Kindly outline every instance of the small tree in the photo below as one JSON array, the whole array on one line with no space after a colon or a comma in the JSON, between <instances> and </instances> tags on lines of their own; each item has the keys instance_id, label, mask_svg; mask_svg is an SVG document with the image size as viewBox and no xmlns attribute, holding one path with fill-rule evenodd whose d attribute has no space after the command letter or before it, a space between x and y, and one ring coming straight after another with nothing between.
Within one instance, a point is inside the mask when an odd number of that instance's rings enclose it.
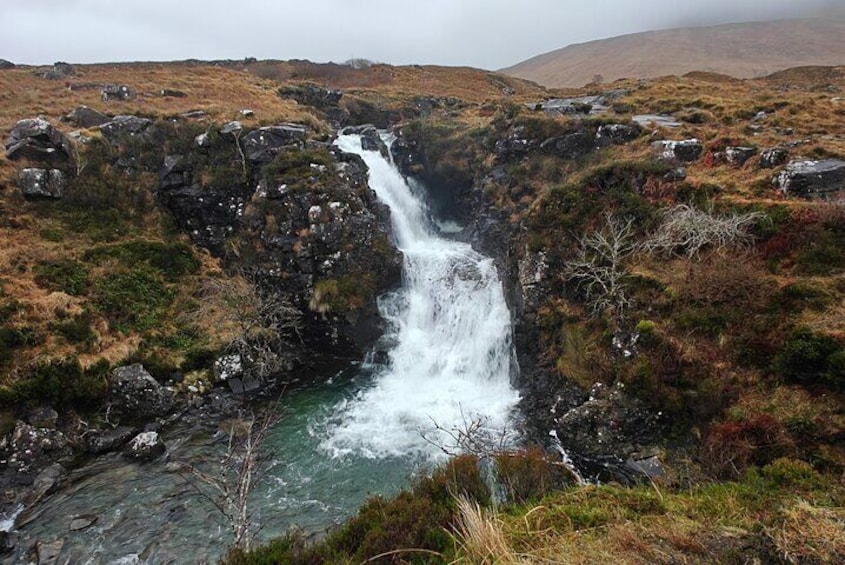
<instances>
[{"instance_id":1,"label":"small tree","mask_svg":"<svg viewBox=\"0 0 845 565\"><path fill-rule=\"evenodd\" d=\"M630 305L630 299L627 293L626 280L628 276L627 260L640 249L634 238L633 219L621 220L608 211L605 215L605 225L599 230L583 236L579 239L579 247L577 256L566 264L564 272L565 279L575 281L584 292L587 303L595 316L611 310L616 321L623 321L625 312Z\"/></svg>"},{"instance_id":2,"label":"small tree","mask_svg":"<svg viewBox=\"0 0 845 565\"><path fill-rule=\"evenodd\" d=\"M228 522L233 538L232 547L248 551L253 538L257 535L257 526L250 510L249 499L253 488L270 467L271 457L262 451L262 446L270 430L279 420L279 414L275 407L266 410L259 417L252 413L248 417L229 421L221 426L228 437L227 449L217 465L207 464L201 466L185 463L181 464L179 473L197 494L212 504Z\"/></svg>"},{"instance_id":3,"label":"small tree","mask_svg":"<svg viewBox=\"0 0 845 565\"><path fill-rule=\"evenodd\" d=\"M208 279L202 284L197 309L193 314L194 321L217 329L228 341L225 353L239 356L244 373L258 379L262 379L282 370L288 361L284 354L294 339L300 339L301 313L285 296L259 283L255 274L241 271L230 277Z\"/></svg>"}]
</instances>

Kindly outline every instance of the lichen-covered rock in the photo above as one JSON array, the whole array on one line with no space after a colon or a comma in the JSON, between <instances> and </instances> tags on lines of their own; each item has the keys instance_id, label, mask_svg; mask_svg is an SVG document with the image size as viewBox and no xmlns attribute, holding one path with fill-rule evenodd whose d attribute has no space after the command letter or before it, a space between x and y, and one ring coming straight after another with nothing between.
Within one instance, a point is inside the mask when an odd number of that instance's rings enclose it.
<instances>
[{"instance_id":1,"label":"lichen-covered rock","mask_svg":"<svg viewBox=\"0 0 845 565\"><path fill-rule=\"evenodd\" d=\"M757 154L757 149L753 147L732 146L725 149L725 158L728 164L735 167L740 167Z\"/></svg>"},{"instance_id":2,"label":"lichen-covered rock","mask_svg":"<svg viewBox=\"0 0 845 565\"><path fill-rule=\"evenodd\" d=\"M791 161L776 179L778 186L785 194L808 197L831 197L845 191L845 161L834 159L820 161L808 160Z\"/></svg>"},{"instance_id":3,"label":"lichen-covered rock","mask_svg":"<svg viewBox=\"0 0 845 565\"><path fill-rule=\"evenodd\" d=\"M100 126L110 121L111 118L101 113L86 106L80 106L64 116L63 120L71 123L81 128L91 128Z\"/></svg>"},{"instance_id":4,"label":"lichen-covered rock","mask_svg":"<svg viewBox=\"0 0 845 565\"><path fill-rule=\"evenodd\" d=\"M166 446L156 431L147 431L139 434L132 439L123 451L123 455L129 459L141 462L146 462L151 461L163 455L166 451Z\"/></svg>"},{"instance_id":5,"label":"lichen-covered rock","mask_svg":"<svg viewBox=\"0 0 845 565\"><path fill-rule=\"evenodd\" d=\"M19 120L13 128L5 144L6 157L12 160L23 158L41 163L58 165L72 160L72 146L68 138L46 120L39 118Z\"/></svg>"},{"instance_id":6,"label":"lichen-covered rock","mask_svg":"<svg viewBox=\"0 0 845 565\"><path fill-rule=\"evenodd\" d=\"M143 137L153 123L152 120L132 115L118 115L108 122L101 125L100 130L104 138L112 145L118 145L134 138Z\"/></svg>"},{"instance_id":7,"label":"lichen-covered rock","mask_svg":"<svg viewBox=\"0 0 845 565\"><path fill-rule=\"evenodd\" d=\"M699 159L703 152L703 144L697 139L694 138L680 141L667 140L654 142L653 147L658 150L662 158L668 160L688 163L693 162Z\"/></svg>"},{"instance_id":8,"label":"lichen-covered rock","mask_svg":"<svg viewBox=\"0 0 845 565\"><path fill-rule=\"evenodd\" d=\"M596 134L596 139L599 146L603 147L611 145L620 145L631 142L639 137L642 132L642 128L635 122L630 124L604 124L599 127Z\"/></svg>"},{"instance_id":9,"label":"lichen-covered rock","mask_svg":"<svg viewBox=\"0 0 845 565\"><path fill-rule=\"evenodd\" d=\"M583 132L574 132L562 136L545 140L540 144L540 149L545 152L559 157L565 159L575 159L581 156L588 154L596 148L596 136Z\"/></svg>"},{"instance_id":10,"label":"lichen-covered rock","mask_svg":"<svg viewBox=\"0 0 845 565\"><path fill-rule=\"evenodd\" d=\"M127 101L137 99L137 92L131 87L124 85L106 85L101 90L101 97L104 102L115 101Z\"/></svg>"},{"instance_id":11,"label":"lichen-covered rock","mask_svg":"<svg viewBox=\"0 0 845 565\"><path fill-rule=\"evenodd\" d=\"M173 393L160 385L140 364L115 368L109 376L110 392L110 405L115 413L128 420L142 421L155 418L166 414L172 407L174 402Z\"/></svg>"},{"instance_id":12,"label":"lichen-covered rock","mask_svg":"<svg viewBox=\"0 0 845 565\"><path fill-rule=\"evenodd\" d=\"M1 463L25 482L27 478L31 481L40 471L57 460L71 454L70 444L64 434L55 429L35 427L19 420L12 431L0 440L0 453L2 453Z\"/></svg>"},{"instance_id":13,"label":"lichen-covered rock","mask_svg":"<svg viewBox=\"0 0 845 565\"><path fill-rule=\"evenodd\" d=\"M18 186L24 196L30 198L44 198L61 199L64 193L67 183L64 173L57 169L48 169L25 168L20 171L18 177Z\"/></svg>"},{"instance_id":14,"label":"lichen-covered rock","mask_svg":"<svg viewBox=\"0 0 845 565\"><path fill-rule=\"evenodd\" d=\"M775 147L764 150L761 154L759 161L759 168L764 169L771 169L783 165L787 160L789 156L789 151L783 147Z\"/></svg>"},{"instance_id":15,"label":"lichen-covered rock","mask_svg":"<svg viewBox=\"0 0 845 565\"><path fill-rule=\"evenodd\" d=\"M245 156L250 161L258 163L269 163L284 147L295 146L300 146L306 137L306 127L295 124L281 124L256 129L242 138L242 145Z\"/></svg>"}]
</instances>

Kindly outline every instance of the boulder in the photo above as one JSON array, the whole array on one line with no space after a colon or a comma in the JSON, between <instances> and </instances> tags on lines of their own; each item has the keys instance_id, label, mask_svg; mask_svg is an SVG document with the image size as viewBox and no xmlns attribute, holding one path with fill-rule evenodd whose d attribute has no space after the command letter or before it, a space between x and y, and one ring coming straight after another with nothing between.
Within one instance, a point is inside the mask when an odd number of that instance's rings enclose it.
<instances>
[{"instance_id":1,"label":"boulder","mask_svg":"<svg viewBox=\"0 0 845 565\"><path fill-rule=\"evenodd\" d=\"M72 160L72 146L68 138L46 120L39 118L19 120L13 128L5 144L6 157L12 160L23 158L38 162L57 165Z\"/></svg>"},{"instance_id":2,"label":"boulder","mask_svg":"<svg viewBox=\"0 0 845 565\"><path fill-rule=\"evenodd\" d=\"M685 168L681 167L678 167L671 170L664 175L664 180L671 182L678 182L686 180L687 176L687 172Z\"/></svg>"},{"instance_id":3,"label":"boulder","mask_svg":"<svg viewBox=\"0 0 845 565\"><path fill-rule=\"evenodd\" d=\"M24 196L30 198L47 198L60 199L64 195L64 191L67 185L65 175L59 169L51 169L25 168L20 171L18 177L18 186Z\"/></svg>"},{"instance_id":4,"label":"boulder","mask_svg":"<svg viewBox=\"0 0 845 565\"><path fill-rule=\"evenodd\" d=\"M132 420L146 420L165 415L173 407L173 394L158 383L144 368L141 364L135 364L114 369L109 377L110 391L110 403L113 410L123 417Z\"/></svg>"},{"instance_id":5,"label":"boulder","mask_svg":"<svg viewBox=\"0 0 845 565\"><path fill-rule=\"evenodd\" d=\"M88 128L97 127L109 122L111 118L101 113L86 106L80 106L64 116L63 120L71 123L81 128Z\"/></svg>"},{"instance_id":6,"label":"boulder","mask_svg":"<svg viewBox=\"0 0 845 565\"><path fill-rule=\"evenodd\" d=\"M0 451L4 452L4 457L7 468L31 481L38 473L57 459L67 456L71 453L70 445L64 434L54 429L36 427L18 420L13 431L0 440Z\"/></svg>"},{"instance_id":7,"label":"boulder","mask_svg":"<svg viewBox=\"0 0 845 565\"><path fill-rule=\"evenodd\" d=\"M146 462L151 461L163 455L166 451L166 447L157 432L153 431L147 431L139 434L132 439L123 451L123 455L129 459L141 462Z\"/></svg>"},{"instance_id":8,"label":"boulder","mask_svg":"<svg viewBox=\"0 0 845 565\"><path fill-rule=\"evenodd\" d=\"M232 378L239 377L243 374L243 362L240 354L230 354L222 356L215 361L213 367L213 373L217 381L226 381Z\"/></svg>"},{"instance_id":9,"label":"boulder","mask_svg":"<svg viewBox=\"0 0 845 565\"><path fill-rule=\"evenodd\" d=\"M834 196L845 190L845 161L834 159L820 161L808 160L791 161L775 180L777 184L784 194L808 197L829 197Z\"/></svg>"},{"instance_id":10,"label":"boulder","mask_svg":"<svg viewBox=\"0 0 845 565\"><path fill-rule=\"evenodd\" d=\"M193 110L180 114L181 117L186 119L199 120L205 119L208 115L208 113L202 110Z\"/></svg>"},{"instance_id":11,"label":"boulder","mask_svg":"<svg viewBox=\"0 0 845 565\"><path fill-rule=\"evenodd\" d=\"M13 63L9 61L4 59L0 59L0 70L6 70L15 69L17 66Z\"/></svg>"},{"instance_id":12,"label":"boulder","mask_svg":"<svg viewBox=\"0 0 845 565\"><path fill-rule=\"evenodd\" d=\"M633 116L632 120L639 125L645 127L658 127L677 128L683 125L673 117L668 115L654 114L645 114L643 115L637 115Z\"/></svg>"},{"instance_id":13,"label":"boulder","mask_svg":"<svg viewBox=\"0 0 845 565\"><path fill-rule=\"evenodd\" d=\"M639 137L642 132L642 128L636 123L630 124L605 124L600 126L597 131L596 138L598 146L620 145L631 142Z\"/></svg>"},{"instance_id":14,"label":"boulder","mask_svg":"<svg viewBox=\"0 0 845 565\"><path fill-rule=\"evenodd\" d=\"M757 149L753 147L732 146L725 149L725 158L728 164L735 167L740 167L757 154Z\"/></svg>"},{"instance_id":15,"label":"boulder","mask_svg":"<svg viewBox=\"0 0 845 565\"><path fill-rule=\"evenodd\" d=\"M764 150L761 154L758 166L762 169L769 169L777 167L786 163L789 153L787 149L782 147L775 147Z\"/></svg>"},{"instance_id":16,"label":"boulder","mask_svg":"<svg viewBox=\"0 0 845 565\"><path fill-rule=\"evenodd\" d=\"M256 163L268 163L285 147L294 145L300 146L306 137L306 130L304 126L293 124L281 124L257 129L244 136L242 143L244 153L247 159Z\"/></svg>"},{"instance_id":17,"label":"boulder","mask_svg":"<svg viewBox=\"0 0 845 565\"><path fill-rule=\"evenodd\" d=\"M43 78L50 80L61 80L75 75L76 73L73 66L65 62L55 62L52 67L52 68L42 74Z\"/></svg>"},{"instance_id":18,"label":"boulder","mask_svg":"<svg viewBox=\"0 0 845 565\"><path fill-rule=\"evenodd\" d=\"M254 117L255 113L253 109L251 109L246 108L239 111L240 116L244 117L245 118L249 118Z\"/></svg>"},{"instance_id":19,"label":"boulder","mask_svg":"<svg viewBox=\"0 0 845 565\"><path fill-rule=\"evenodd\" d=\"M165 88L159 91L160 96L164 97L183 98L189 96L185 92L178 90Z\"/></svg>"},{"instance_id":20,"label":"boulder","mask_svg":"<svg viewBox=\"0 0 845 565\"><path fill-rule=\"evenodd\" d=\"M137 92L133 89L125 85L105 85L101 90L101 97L104 102L115 101L127 101L137 99Z\"/></svg>"},{"instance_id":21,"label":"boulder","mask_svg":"<svg viewBox=\"0 0 845 565\"><path fill-rule=\"evenodd\" d=\"M574 159L589 153L596 148L596 136L583 132L575 132L566 135L545 140L540 145L541 150L565 159Z\"/></svg>"},{"instance_id":22,"label":"boulder","mask_svg":"<svg viewBox=\"0 0 845 565\"><path fill-rule=\"evenodd\" d=\"M164 163L159 173L159 190L168 190L192 185L192 167L189 161L180 155L166 155Z\"/></svg>"},{"instance_id":23,"label":"boulder","mask_svg":"<svg viewBox=\"0 0 845 565\"><path fill-rule=\"evenodd\" d=\"M697 139L694 138L690 139L678 141L667 140L654 142L653 147L659 151L662 158L668 160L683 162L693 162L700 158L703 152L703 144Z\"/></svg>"},{"instance_id":24,"label":"boulder","mask_svg":"<svg viewBox=\"0 0 845 565\"><path fill-rule=\"evenodd\" d=\"M96 455L118 450L126 444L133 436L135 432L133 428L126 426L120 426L114 429L95 432L86 436L85 451Z\"/></svg>"},{"instance_id":25,"label":"boulder","mask_svg":"<svg viewBox=\"0 0 845 565\"><path fill-rule=\"evenodd\" d=\"M300 104L314 107L321 110L337 106L343 95L343 91L323 88L319 86L311 84L304 84L302 85L284 87L278 90L278 94L281 98L294 100Z\"/></svg>"},{"instance_id":26,"label":"boulder","mask_svg":"<svg viewBox=\"0 0 845 565\"><path fill-rule=\"evenodd\" d=\"M386 145L382 139L377 128L371 124L366 125L346 127L342 133L361 136L362 149L370 151L377 151L389 159L389 151Z\"/></svg>"},{"instance_id":27,"label":"boulder","mask_svg":"<svg viewBox=\"0 0 845 565\"><path fill-rule=\"evenodd\" d=\"M132 115L118 115L108 122L101 125L100 130L103 136L110 145L118 145L122 142L135 137L144 135L153 123L152 120Z\"/></svg>"}]
</instances>

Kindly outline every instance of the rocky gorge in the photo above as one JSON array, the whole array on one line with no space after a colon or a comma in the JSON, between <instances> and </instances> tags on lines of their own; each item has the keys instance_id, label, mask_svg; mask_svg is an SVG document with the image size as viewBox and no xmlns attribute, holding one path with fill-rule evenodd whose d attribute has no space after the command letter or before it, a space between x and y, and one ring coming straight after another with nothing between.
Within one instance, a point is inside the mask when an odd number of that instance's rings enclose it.
<instances>
[{"instance_id":1,"label":"rocky gorge","mask_svg":"<svg viewBox=\"0 0 845 565\"><path fill-rule=\"evenodd\" d=\"M19 265L52 300L64 299L45 331L30 319L36 306L4 267L4 297L22 299L3 301L10 318L2 336L8 375L3 394L13 416L2 444L5 501L8 512L47 500L79 459L122 450L131 460L152 461L166 452L165 431L188 421L207 424L239 415L245 396L266 397L293 383L327 380L370 355L378 364L390 348L378 299L401 285L402 263L387 209L368 184L368 168L359 156L341 151L334 142L340 129L361 136L362 147L389 156L427 203L431 221L445 238L465 242L494 260L509 309L518 368L511 380L520 393L519 426L524 440L569 459L587 480L629 483L669 476L689 453L710 473L730 476L745 465L765 465L782 456L817 457L830 469L841 468L837 453L823 450L838 434L836 411L801 417L807 429L781 423L776 408L757 409L749 381L775 379L778 393L799 398L804 384L835 396L841 383L835 304L840 288L817 277L839 277L843 259L825 243L842 227L833 202L842 189L841 135L793 141L782 123L787 113L775 104L752 113L691 99L677 108L633 83L585 97L557 98L494 84L498 97L472 103L451 95L402 97L385 105L357 92L354 102L341 89L293 82L272 94L306 112L294 120L258 120L242 107L234 121L192 111L162 115L63 108L64 124L37 116L14 122L5 148L4 229L23 234L34 222L47 245L85 244L66 259L18 256ZM753 240L737 235L750 267L737 279L717 267L728 260L715 255L686 256L687 248L627 255L619 271L627 292L623 317L617 304L594 312L584 286L567 270L583 250L584 235L612 227L610 213L629 219L630 237L645 243L662 229L662 215L679 203L710 210L710 219L750 213ZM762 298L768 293L829 316L833 336L803 326ZM23 355L48 345L86 362L17 363ZM103 88L104 104L137 104L137 89ZM96 356L118 342L133 343L134 352L98 365ZM264 316L261 304L250 303L247 326L238 305L246 294L286 315ZM72 321L91 327L77 342L55 329ZM41 558L52 550L31 539L16 541ZM729 453L724 461L711 452L730 432ZM187 330L186 311L192 312L205 342ZM199 302L229 311L228 319L196 306ZM800 358L808 348L818 352L809 370ZM730 311L746 312L751 336ZM243 282L221 294L219 281ZM728 136L714 133L719 127L734 127ZM395 136L389 148L379 130Z\"/></svg>"}]
</instances>

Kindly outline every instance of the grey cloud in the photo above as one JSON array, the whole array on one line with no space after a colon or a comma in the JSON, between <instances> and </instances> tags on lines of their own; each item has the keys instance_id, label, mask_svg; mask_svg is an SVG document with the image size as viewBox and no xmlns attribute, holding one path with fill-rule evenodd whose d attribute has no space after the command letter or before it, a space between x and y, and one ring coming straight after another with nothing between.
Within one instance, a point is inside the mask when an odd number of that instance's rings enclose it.
<instances>
[{"instance_id":1,"label":"grey cloud","mask_svg":"<svg viewBox=\"0 0 845 565\"><path fill-rule=\"evenodd\" d=\"M356 56L397 64L422 63L499 68L546 51L588 40L660 28L811 15L845 10L845 0L712 0L704 3L699 0L596 0L592 2L549 0L432 0L424 2L407 0L315 0L297 1L245 0L224 3L205 0L146 0L142 2L115 2L111 0L34 0L14 4L9 0L0 0L0 57L23 63L41 64L59 60L78 62L234 58L252 57L281 59L298 58L320 61L342 61Z\"/></svg>"}]
</instances>

